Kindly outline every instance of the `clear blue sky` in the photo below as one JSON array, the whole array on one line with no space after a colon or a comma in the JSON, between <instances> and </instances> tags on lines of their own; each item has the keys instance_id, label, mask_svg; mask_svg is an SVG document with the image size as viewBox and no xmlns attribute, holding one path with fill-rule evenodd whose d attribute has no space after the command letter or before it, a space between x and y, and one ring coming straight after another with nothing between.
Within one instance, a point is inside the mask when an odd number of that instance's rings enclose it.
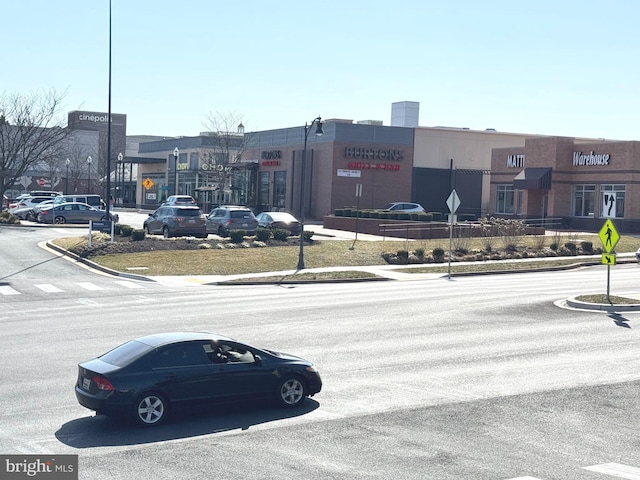
<instances>
[{"instance_id":1,"label":"clear blue sky","mask_svg":"<svg viewBox=\"0 0 640 480\"><path fill-rule=\"evenodd\" d=\"M220 0L112 0L112 112L127 114L129 134L192 136L204 130L208 113L234 113L243 119L247 132L300 125L317 117L380 120L389 125L393 101L420 101L420 125L495 129L507 132L640 140L640 37L637 24L640 14L640 1L624 0L455 1L405 0L224 1ZM108 111L108 0L22 0L2 4L0 92L26 94L43 88L65 93L65 110Z\"/></svg>"}]
</instances>

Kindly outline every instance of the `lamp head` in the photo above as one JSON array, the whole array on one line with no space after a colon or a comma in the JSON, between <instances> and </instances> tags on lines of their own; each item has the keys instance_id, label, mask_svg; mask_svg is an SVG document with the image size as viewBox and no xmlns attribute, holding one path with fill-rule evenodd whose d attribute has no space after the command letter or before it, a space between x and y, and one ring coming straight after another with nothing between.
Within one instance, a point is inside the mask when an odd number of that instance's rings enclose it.
<instances>
[{"instance_id":1,"label":"lamp head","mask_svg":"<svg viewBox=\"0 0 640 480\"><path fill-rule=\"evenodd\" d=\"M118 157L118 161L121 162L122 162L123 158L123 154L121 153L119 153L117 159Z\"/></svg>"},{"instance_id":2,"label":"lamp head","mask_svg":"<svg viewBox=\"0 0 640 480\"><path fill-rule=\"evenodd\" d=\"M173 152L174 158L177 158L179 155L179 149L176 147Z\"/></svg>"}]
</instances>

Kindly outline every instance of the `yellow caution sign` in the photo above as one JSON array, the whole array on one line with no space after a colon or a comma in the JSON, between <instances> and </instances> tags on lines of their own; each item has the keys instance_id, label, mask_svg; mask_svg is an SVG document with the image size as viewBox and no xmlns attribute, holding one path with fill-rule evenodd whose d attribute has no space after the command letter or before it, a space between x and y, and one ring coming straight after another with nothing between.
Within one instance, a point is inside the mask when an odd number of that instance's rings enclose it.
<instances>
[{"instance_id":1,"label":"yellow caution sign","mask_svg":"<svg viewBox=\"0 0 640 480\"><path fill-rule=\"evenodd\" d=\"M610 253L615 247L619 241L620 237L611 219L607 219L598 234L601 241L604 249L606 253Z\"/></svg>"},{"instance_id":2,"label":"yellow caution sign","mask_svg":"<svg viewBox=\"0 0 640 480\"><path fill-rule=\"evenodd\" d=\"M154 186L154 182L149 178L145 178L142 184L146 190L148 190Z\"/></svg>"},{"instance_id":3,"label":"yellow caution sign","mask_svg":"<svg viewBox=\"0 0 640 480\"><path fill-rule=\"evenodd\" d=\"M605 265L615 265L616 263L616 255L614 254L602 254L602 264Z\"/></svg>"}]
</instances>

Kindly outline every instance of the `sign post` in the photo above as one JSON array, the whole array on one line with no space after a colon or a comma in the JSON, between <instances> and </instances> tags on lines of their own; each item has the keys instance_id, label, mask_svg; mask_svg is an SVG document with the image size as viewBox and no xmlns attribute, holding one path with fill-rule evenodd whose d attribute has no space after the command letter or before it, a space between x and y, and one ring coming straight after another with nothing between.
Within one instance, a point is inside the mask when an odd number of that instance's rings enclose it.
<instances>
[{"instance_id":1,"label":"sign post","mask_svg":"<svg viewBox=\"0 0 640 480\"><path fill-rule=\"evenodd\" d=\"M616 228L612 220L608 217L598 234L606 253L602 255L602 263L607 265L607 300L610 304L610 269L611 265L616 263L615 258L615 254L613 251L620 238Z\"/></svg>"},{"instance_id":2,"label":"sign post","mask_svg":"<svg viewBox=\"0 0 640 480\"><path fill-rule=\"evenodd\" d=\"M355 192L356 198L356 213L355 236L354 241L349 250L353 250L356 242L357 241L358 231L359 209L359 204L360 198L362 194L362 185L361 183L357 183Z\"/></svg>"},{"instance_id":3,"label":"sign post","mask_svg":"<svg viewBox=\"0 0 640 480\"><path fill-rule=\"evenodd\" d=\"M452 278L451 277L451 268L452 246L453 228L456 217L455 213L460 205L460 200L454 188L451 193L446 202L450 212L449 218L450 230L450 243L449 250L448 273L448 279Z\"/></svg>"}]
</instances>

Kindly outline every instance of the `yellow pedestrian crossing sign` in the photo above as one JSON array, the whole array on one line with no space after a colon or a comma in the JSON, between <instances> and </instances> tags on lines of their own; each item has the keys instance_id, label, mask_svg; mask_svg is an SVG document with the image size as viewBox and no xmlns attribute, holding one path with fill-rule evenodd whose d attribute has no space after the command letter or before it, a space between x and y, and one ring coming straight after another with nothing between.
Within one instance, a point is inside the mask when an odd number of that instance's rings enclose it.
<instances>
[{"instance_id":1,"label":"yellow pedestrian crossing sign","mask_svg":"<svg viewBox=\"0 0 640 480\"><path fill-rule=\"evenodd\" d=\"M154 182L149 178L145 178L145 179L142 183L146 190L149 190L154 184Z\"/></svg>"},{"instance_id":2,"label":"yellow pedestrian crossing sign","mask_svg":"<svg viewBox=\"0 0 640 480\"><path fill-rule=\"evenodd\" d=\"M611 219L607 219L598 234L601 241L604 249L606 253L610 253L615 247L619 241L620 237Z\"/></svg>"},{"instance_id":3,"label":"yellow pedestrian crossing sign","mask_svg":"<svg viewBox=\"0 0 640 480\"><path fill-rule=\"evenodd\" d=\"M602 262L600 262L604 265L615 265L616 263L616 256L615 254L611 254L605 253L606 254L602 254Z\"/></svg>"}]
</instances>

